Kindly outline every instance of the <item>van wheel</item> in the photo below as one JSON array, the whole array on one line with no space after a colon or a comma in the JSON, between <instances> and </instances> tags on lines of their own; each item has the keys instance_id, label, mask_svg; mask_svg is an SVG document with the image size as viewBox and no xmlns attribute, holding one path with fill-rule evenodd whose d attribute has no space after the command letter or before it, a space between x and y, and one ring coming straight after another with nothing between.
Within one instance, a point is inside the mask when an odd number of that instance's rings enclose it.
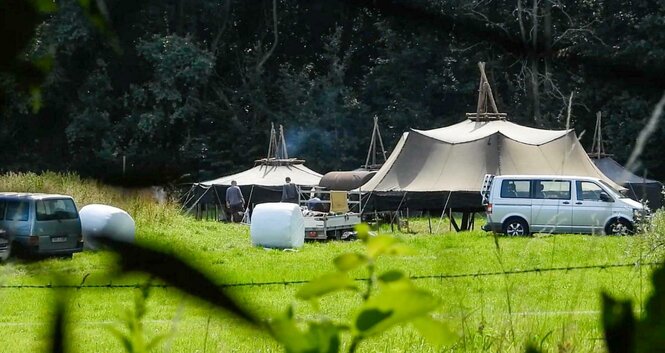
<instances>
[{"instance_id":1,"label":"van wheel","mask_svg":"<svg viewBox=\"0 0 665 353\"><path fill-rule=\"evenodd\" d=\"M634 233L632 224L628 221L624 219L620 218L615 218L610 221L605 228L605 233L608 235L630 235Z\"/></svg>"},{"instance_id":2,"label":"van wheel","mask_svg":"<svg viewBox=\"0 0 665 353\"><path fill-rule=\"evenodd\" d=\"M503 223L502 229L503 233L509 236L522 236L529 235L529 230L526 221L520 218L510 218Z\"/></svg>"}]
</instances>

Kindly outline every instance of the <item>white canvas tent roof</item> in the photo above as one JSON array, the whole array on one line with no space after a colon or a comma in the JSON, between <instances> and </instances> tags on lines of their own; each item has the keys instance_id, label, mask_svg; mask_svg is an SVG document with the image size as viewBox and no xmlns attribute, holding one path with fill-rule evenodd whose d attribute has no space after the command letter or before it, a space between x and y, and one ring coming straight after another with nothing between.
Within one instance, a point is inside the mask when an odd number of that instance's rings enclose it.
<instances>
[{"instance_id":1,"label":"white canvas tent roof","mask_svg":"<svg viewBox=\"0 0 665 353\"><path fill-rule=\"evenodd\" d=\"M541 145L564 136L570 131L564 130L545 130L527 127L510 122L506 120L495 120L486 122L474 121L468 119L457 124L446 127L429 130L412 130L418 133L446 143L453 144L466 143L476 141L490 136L496 134L500 134L509 139L529 145Z\"/></svg>"},{"instance_id":2,"label":"white canvas tent roof","mask_svg":"<svg viewBox=\"0 0 665 353\"><path fill-rule=\"evenodd\" d=\"M280 187L285 184L285 178L289 176L294 184L302 186L317 186L322 175L313 171L302 164L273 165L267 164L259 164L252 168L239 173L199 183L205 186L219 185L224 186L230 186L232 180L236 180L239 186L250 186L252 185L266 187Z\"/></svg>"},{"instance_id":3,"label":"white canvas tent roof","mask_svg":"<svg viewBox=\"0 0 665 353\"><path fill-rule=\"evenodd\" d=\"M283 126L279 126L279 136L272 124L267 158L255 160L255 166L247 170L218 178L193 184L189 191L183 196L183 207L187 207L188 212L196 208L197 218L204 213L208 217L208 205L214 205L214 212L218 214L218 206L223 209L225 202L225 190L230 186L232 181L236 181L245 199L246 207L250 208L255 204L267 202L277 202L281 200L282 187L285 183L285 179L289 177L292 183L303 188L308 188L318 185L322 175L311 170L304 165L304 160L288 157ZM225 216L224 211L220 215ZM220 218L219 214L214 217Z\"/></svg>"},{"instance_id":4,"label":"white canvas tent roof","mask_svg":"<svg viewBox=\"0 0 665 353\"><path fill-rule=\"evenodd\" d=\"M601 172L588 157L573 130L545 130L526 127L503 120L473 121L468 119L452 126L430 130L413 130L403 135L385 164L369 182L362 186L361 191L376 192L479 192L485 174L496 174L573 175L597 177L616 187L621 188Z\"/></svg>"}]
</instances>

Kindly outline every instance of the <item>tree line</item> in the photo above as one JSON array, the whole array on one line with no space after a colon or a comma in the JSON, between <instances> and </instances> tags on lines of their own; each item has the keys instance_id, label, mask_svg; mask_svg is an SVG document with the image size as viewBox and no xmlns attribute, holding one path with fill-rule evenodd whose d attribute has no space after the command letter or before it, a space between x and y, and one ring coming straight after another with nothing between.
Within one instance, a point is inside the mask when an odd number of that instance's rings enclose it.
<instances>
[{"instance_id":1,"label":"tree line","mask_svg":"<svg viewBox=\"0 0 665 353\"><path fill-rule=\"evenodd\" d=\"M429 129L460 122L466 112L475 112L479 77L476 63L484 60L499 108L514 122L538 128L560 129L566 126L568 98L573 92L572 123L585 146L590 147L597 110L603 112L605 148L623 163L665 88L665 7L657 1L614 1L522 0L514 1L414 0L392 1L184 0L145 1L107 0L95 8L108 26L99 26L79 0L58 0L57 9L41 17L28 46L20 55L33 61L44 60L50 68L40 84L39 110L30 108L35 96L22 89L16 72L0 73L0 85L5 97L0 128L2 171L68 170L110 182L131 185L196 181L240 171L267 154L270 123L284 124L290 155L305 159L309 167L320 172L355 169L364 162L375 116L379 118L384 142L391 147L408 128ZM665 178L665 162L660 158L659 143L665 134L662 123L648 142L638 172L661 180Z\"/></svg>"}]
</instances>

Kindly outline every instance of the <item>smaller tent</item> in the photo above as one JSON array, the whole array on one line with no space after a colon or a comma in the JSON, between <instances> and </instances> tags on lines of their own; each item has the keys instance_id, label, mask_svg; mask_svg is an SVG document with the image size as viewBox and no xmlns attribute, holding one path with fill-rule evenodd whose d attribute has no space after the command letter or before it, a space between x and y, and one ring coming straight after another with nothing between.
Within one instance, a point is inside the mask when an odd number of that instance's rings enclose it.
<instances>
[{"instance_id":1,"label":"smaller tent","mask_svg":"<svg viewBox=\"0 0 665 353\"><path fill-rule=\"evenodd\" d=\"M224 205L226 189L230 186L232 181L236 181L244 196L248 207L254 204L268 202L279 202L281 198L282 187L285 183L286 177L290 177L292 182L307 192L312 187L318 185L322 175L306 167L301 160L290 160L266 159L258 161L254 167L242 172L195 184L194 186L197 190L196 194L199 198L198 202L209 203Z\"/></svg>"},{"instance_id":2,"label":"smaller tent","mask_svg":"<svg viewBox=\"0 0 665 353\"><path fill-rule=\"evenodd\" d=\"M193 184L191 188L184 198L183 205L189 211L200 205L212 206L216 210L221 210L225 205L225 197L226 189L231 186L231 181L236 181L242 192L248 208L256 204L268 202L279 202L281 198L282 187L285 183L285 179L289 177L292 183L298 186L304 191L308 191L313 187L318 185L322 175L306 167L303 160L294 158L288 158L282 127L280 127L279 141L273 127L271 131L271 139L267 158L260 159L255 161L255 166L247 170L218 178Z\"/></svg>"},{"instance_id":3,"label":"smaller tent","mask_svg":"<svg viewBox=\"0 0 665 353\"><path fill-rule=\"evenodd\" d=\"M626 188L625 194L632 199L639 201L647 201L647 205L652 209L657 209L663 207L663 184L658 181L649 179L634 174L625 168L605 152L602 134L602 113L598 112L596 118L596 122L592 146L589 156L599 170L614 182Z\"/></svg>"},{"instance_id":4,"label":"smaller tent","mask_svg":"<svg viewBox=\"0 0 665 353\"><path fill-rule=\"evenodd\" d=\"M662 195L663 189L663 185L660 181L653 180L638 176L630 172L609 156L598 158L592 157L592 161L605 175L616 183L626 188L625 194L632 199L639 201L644 200L648 201L648 206L652 209L657 209L663 207L663 199Z\"/></svg>"}]
</instances>

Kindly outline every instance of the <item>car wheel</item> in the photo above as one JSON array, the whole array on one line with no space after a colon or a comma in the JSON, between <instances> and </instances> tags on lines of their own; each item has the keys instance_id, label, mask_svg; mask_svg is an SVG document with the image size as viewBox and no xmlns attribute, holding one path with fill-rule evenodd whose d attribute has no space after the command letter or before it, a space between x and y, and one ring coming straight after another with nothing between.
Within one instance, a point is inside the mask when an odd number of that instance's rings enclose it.
<instances>
[{"instance_id":1,"label":"car wheel","mask_svg":"<svg viewBox=\"0 0 665 353\"><path fill-rule=\"evenodd\" d=\"M529 234L528 225L523 219L519 218L510 218L503 223L503 233L509 236L524 236Z\"/></svg>"},{"instance_id":2,"label":"car wheel","mask_svg":"<svg viewBox=\"0 0 665 353\"><path fill-rule=\"evenodd\" d=\"M633 234L633 227L631 223L621 218L617 218L610 221L606 227L605 231L607 235L628 235Z\"/></svg>"},{"instance_id":3,"label":"car wheel","mask_svg":"<svg viewBox=\"0 0 665 353\"><path fill-rule=\"evenodd\" d=\"M4 244L0 244L0 262L6 262L10 256L12 252L12 242L7 240L2 239L4 240L2 241L6 241L6 247Z\"/></svg>"}]
</instances>

